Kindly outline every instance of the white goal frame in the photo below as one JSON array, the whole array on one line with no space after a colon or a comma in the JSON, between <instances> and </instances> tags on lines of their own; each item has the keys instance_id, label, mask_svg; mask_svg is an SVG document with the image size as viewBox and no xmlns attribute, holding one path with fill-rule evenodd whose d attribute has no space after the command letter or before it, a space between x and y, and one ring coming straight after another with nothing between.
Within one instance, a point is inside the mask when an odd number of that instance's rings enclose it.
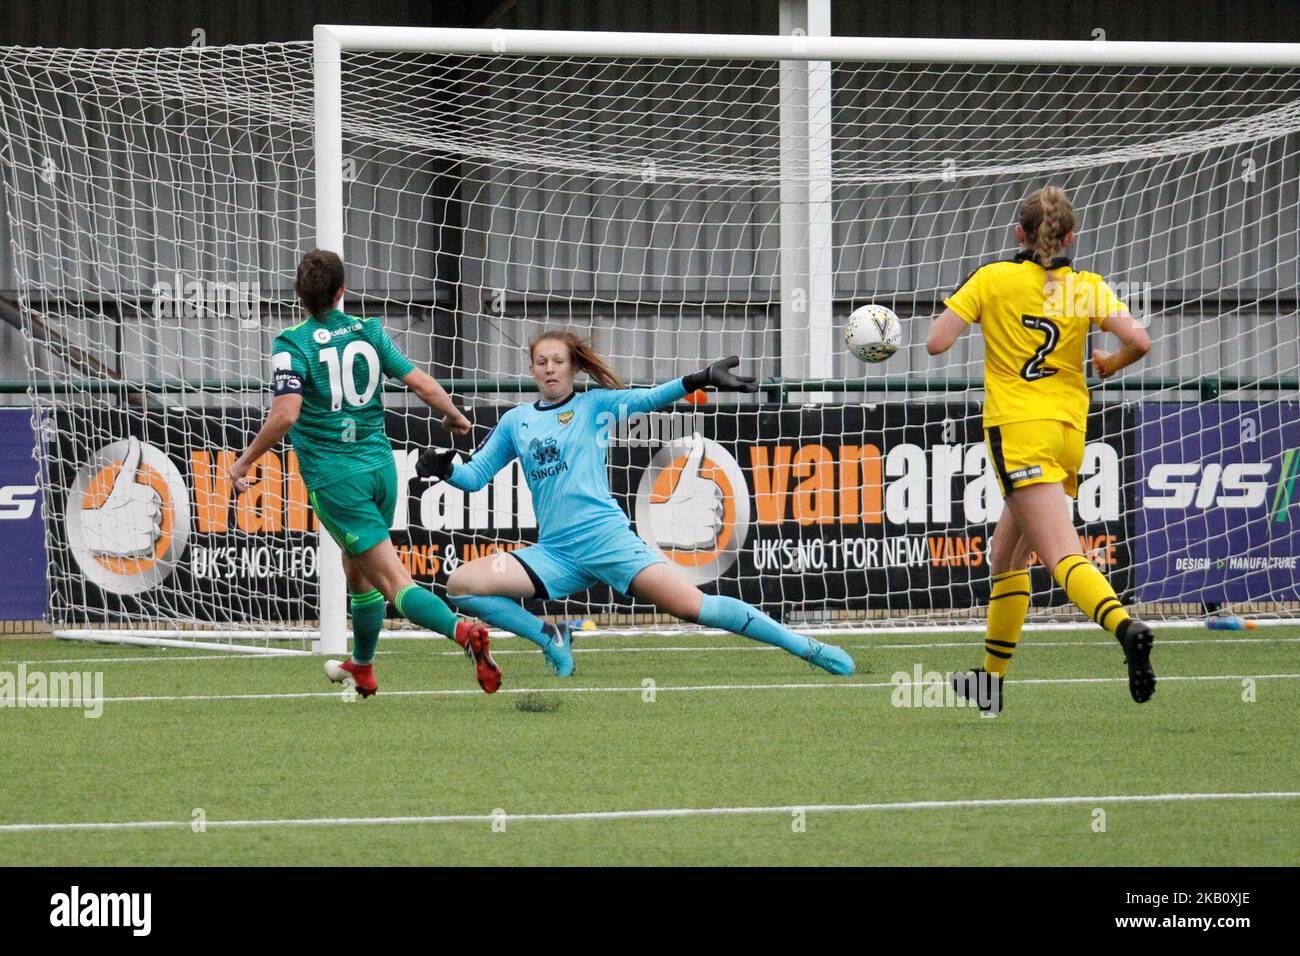
<instances>
[{"instance_id":1,"label":"white goal frame","mask_svg":"<svg viewBox=\"0 0 1300 956\"><path fill-rule=\"evenodd\" d=\"M677 58L741 58L799 62L836 61L1139 66L1300 67L1300 44L976 39L694 34L316 25L314 33L315 157L317 246L342 251L344 230L341 60L343 52L399 52ZM320 634L314 648L321 653L341 653L347 648L345 586L337 545L322 528L320 535ZM803 314L809 346L830 346L830 310L810 308ZM829 136L810 136L806 127L781 130L782 140L806 141L809 150L829 150ZM781 252L783 274L795 251L783 245ZM829 256L819 257L829 269Z\"/></svg>"}]
</instances>

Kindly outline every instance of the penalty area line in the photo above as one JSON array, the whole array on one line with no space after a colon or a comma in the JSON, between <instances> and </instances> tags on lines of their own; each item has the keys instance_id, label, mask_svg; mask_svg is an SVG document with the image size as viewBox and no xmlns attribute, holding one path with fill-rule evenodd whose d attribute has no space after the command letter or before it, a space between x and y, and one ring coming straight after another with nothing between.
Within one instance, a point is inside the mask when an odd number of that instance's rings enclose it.
<instances>
[{"instance_id":1,"label":"penalty area line","mask_svg":"<svg viewBox=\"0 0 1300 956\"><path fill-rule=\"evenodd\" d=\"M336 817L224 820L204 820L203 829L246 829L250 828L427 825L462 823L546 822L574 822L711 817L836 813L864 813L893 811L1143 803L1199 802L1245 800L1290 800L1300 798L1300 791L1264 791L1260 792L1187 793L934 800L844 804L794 804L785 806L676 808L548 813L507 813L372 817ZM194 829L196 822L192 820L0 824L0 833L133 830Z\"/></svg>"}]
</instances>

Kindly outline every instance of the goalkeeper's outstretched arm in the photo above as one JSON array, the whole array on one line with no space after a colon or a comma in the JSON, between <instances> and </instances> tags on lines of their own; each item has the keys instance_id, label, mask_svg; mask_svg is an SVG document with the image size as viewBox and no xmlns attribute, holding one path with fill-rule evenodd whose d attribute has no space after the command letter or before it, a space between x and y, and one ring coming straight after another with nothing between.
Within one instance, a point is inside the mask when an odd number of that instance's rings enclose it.
<instances>
[{"instance_id":1,"label":"goalkeeper's outstretched arm","mask_svg":"<svg viewBox=\"0 0 1300 956\"><path fill-rule=\"evenodd\" d=\"M454 460L457 453L454 448L430 448L421 455L416 464L416 475L422 478L446 481L454 487L470 492L479 490L515 457L509 413L507 411L469 459L457 466Z\"/></svg>"},{"instance_id":2,"label":"goalkeeper's outstretched arm","mask_svg":"<svg viewBox=\"0 0 1300 956\"><path fill-rule=\"evenodd\" d=\"M758 391L755 376L736 375L731 370L739 366L740 358L734 355L716 361L698 372L691 373L683 377L682 384L688 393L698 389L713 388L722 391L753 393Z\"/></svg>"},{"instance_id":3,"label":"goalkeeper's outstretched arm","mask_svg":"<svg viewBox=\"0 0 1300 956\"><path fill-rule=\"evenodd\" d=\"M753 393L759 389L754 376L738 375L730 371L740 364L739 356L731 356L713 363L703 369L652 387L610 390L604 399L607 408L611 410L618 407L629 414L651 411L671 404L699 389L712 388L721 391Z\"/></svg>"}]
</instances>

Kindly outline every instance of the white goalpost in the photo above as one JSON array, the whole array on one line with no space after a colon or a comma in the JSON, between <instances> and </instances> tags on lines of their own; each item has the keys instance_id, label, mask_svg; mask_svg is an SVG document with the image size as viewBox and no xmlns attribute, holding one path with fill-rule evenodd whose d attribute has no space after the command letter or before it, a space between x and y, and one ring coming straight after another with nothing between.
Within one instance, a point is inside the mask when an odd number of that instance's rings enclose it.
<instances>
[{"instance_id":1,"label":"white goalpost","mask_svg":"<svg viewBox=\"0 0 1300 956\"><path fill-rule=\"evenodd\" d=\"M61 637L338 654L347 648L346 594L337 545L315 524L291 446L265 455L241 494L222 475L265 414L272 337L300 319L291 287L296 260L313 245L341 252L349 270L346 312L380 317L398 345L443 382L474 423L473 448L511 404L532 399L525 346L543 328L574 327L633 385L650 385L735 353L764 385L758 396L713 396L615 427L608 473L634 529L701 587L739 596L801 629L976 626L988 595L987 538L1003 504L982 440L982 347L976 333L940 360L924 354L925 325L973 268L1017 252L1009 230L1019 199L1048 182L1066 187L1081 218L1076 267L1102 274L1153 333L1153 353L1095 392L1075 514L1084 550L1142 614L1174 625L1223 605L1285 622L1300 610L1300 45L752 36L316 26L313 42L169 50L0 49L0 151L42 484L52 625ZM457 564L537 540L523 461L474 494L413 480L419 451L452 442L403 391L385 395L401 493L392 533L415 580L440 592ZM903 322L905 346L885 364L866 366L847 354L838 332L851 309L872 301L892 308ZM601 589L534 609L612 628L676 626L625 596ZM1030 626L1080 620L1038 568ZM715 502L717 517L680 535L663 515L703 515L689 494ZM702 444L699 471L681 488L682 463Z\"/></svg>"}]
</instances>

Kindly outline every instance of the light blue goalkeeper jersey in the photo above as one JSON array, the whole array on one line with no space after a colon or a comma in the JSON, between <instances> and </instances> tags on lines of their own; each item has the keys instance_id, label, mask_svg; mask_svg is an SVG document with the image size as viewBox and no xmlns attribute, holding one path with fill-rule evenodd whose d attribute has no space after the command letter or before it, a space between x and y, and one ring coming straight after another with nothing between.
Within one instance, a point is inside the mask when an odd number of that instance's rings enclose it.
<instances>
[{"instance_id":1,"label":"light blue goalkeeper jersey","mask_svg":"<svg viewBox=\"0 0 1300 956\"><path fill-rule=\"evenodd\" d=\"M608 439L614 432L621 417L652 411L681 399L687 392L680 378L646 389L592 389L550 406L540 402L509 408L466 464L456 464L448 483L467 492L483 488L493 476L515 458L520 460L538 521L540 542L562 544L590 537L593 532L612 524L625 529L630 521L611 495L606 466Z\"/></svg>"}]
</instances>

